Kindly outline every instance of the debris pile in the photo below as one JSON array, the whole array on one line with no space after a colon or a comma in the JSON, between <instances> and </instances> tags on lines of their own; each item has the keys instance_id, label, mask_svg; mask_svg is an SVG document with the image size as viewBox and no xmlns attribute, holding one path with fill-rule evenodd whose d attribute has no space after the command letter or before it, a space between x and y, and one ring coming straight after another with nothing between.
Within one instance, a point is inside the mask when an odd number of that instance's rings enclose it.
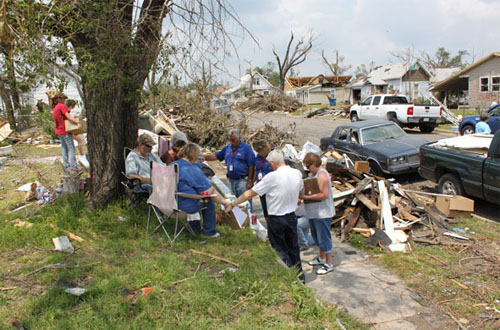
<instances>
[{"instance_id":1,"label":"debris pile","mask_svg":"<svg viewBox=\"0 0 500 330\"><path fill-rule=\"evenodd\" d=\"M340 117L347 117L349 114L349 107L344 107L346 108L342 108L330 109L331 108L312 109L308 112L305 114L305 118L319 117L326 116L330 116L334 119L336 119Z\"/></svg>"},{"instance_id":2,"label":"debris pile","mask_svg":"<svg viewBox=\"0 0 500 330\"><path fill-rule=\"evenodd\" d=\"M281 93L275 93L275 94L263 96L254 96L250 98L246 101L237 105L238 108L243 111L257 111L272 112L277 111L290 112L294 112L302 109L303 105L295 98Z\"/></svg>"},{"instance_id":3,"label":"debris pile","mask_svg":"<svg viewBox=\"0 0 500 330\"><path fill-rule=\"evenodd\" d=\"M245 141L250 144L254 141L261 139L268 141L272 147L278 147L291 142L295 137L295 124L291 124L287 130L281 130L269 124L265 124L264 127L254 130L250 129L247 116L242 113L240 121L232 121L226 116L221 115L212 110L201 110L191 114L187 114L187 110L183 110L176 108L157 110L156 113L149 112L150 123L155 134L165 135L169 137L175 132L180 130L188 135L191 141L206 147L218 148L227 143L227 132L232 128L239 128Z\"/></svg>"},{"instance_id":4,"label":"debris pile","mask_svg":"<svg viewBox=\"0 0 500 330\"><path fill-rule=\"evenodd\" d=\"M406 251L411 249L411 242L435 245L467 245L475 239L457 228L452 228L450 225L454 220L448 218L436 208L434 198L437 194L402 189L398 184L386 179L367 173L368 167L359 172L346 166L338 168L339 160L345 164L339 157L336 162L328 161L326 168L331 174L334 200L337 212L331 224L340 224L340 230L341 240L345 240L352 231L360 233L367 238L366 243L376 246L380 246L387 251ZM363 162L355 162L354 168L363 168ZM327 154L334 155L335 151Z\"/></svg>"}]
</instances>

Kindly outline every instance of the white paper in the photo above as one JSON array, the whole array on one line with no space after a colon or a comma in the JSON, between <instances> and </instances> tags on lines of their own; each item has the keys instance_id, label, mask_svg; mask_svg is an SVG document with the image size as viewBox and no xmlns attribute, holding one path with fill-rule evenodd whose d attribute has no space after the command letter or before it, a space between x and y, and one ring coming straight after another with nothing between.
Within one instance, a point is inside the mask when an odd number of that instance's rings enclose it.
<instances>
[{"instance_id":1,"label":"white paper","mask_svg":"<svg viewBox=\"0 0 500 330\"><path fill-rule=\"evenodd\" d=\"M31 186L33 182L29 182L31 183L27 183L17 188L18 191L22 191L27 192L31 191ZM41 186L39 185L41 184L37 181L34 182L37 184L37 187Z\"/></svg>"},{"instance_id":2,"label":"white paper","mask_svg":"<svg viewBox=\"0 0 500 330\"><path fill-rule=\"evenodd\" d=\"M247 213L242 210L237 206L233 206L235 207L232 210L232 211L241 229L245 221L248 216Z\"/></svg>"}]
</instances>

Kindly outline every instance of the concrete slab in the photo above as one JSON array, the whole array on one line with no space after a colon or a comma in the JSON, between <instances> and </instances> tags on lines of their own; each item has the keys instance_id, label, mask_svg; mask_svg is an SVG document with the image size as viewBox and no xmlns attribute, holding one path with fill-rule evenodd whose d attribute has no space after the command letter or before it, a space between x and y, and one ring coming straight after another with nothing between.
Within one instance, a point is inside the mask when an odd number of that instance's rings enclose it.
<instances>
[{"instance_id":1,"label":"concrete slab","mask_svg":"<svg viewBox=\"0 0 500 330\"><path fill-rule=\"evenodd\" d=\"M308 265L307 261L314 259L317 254L316 248L311 248L302 252L303 269L306 274L306 285L314 289L318 298L332 304L344 307L347 312L364 323L373 325L375 329L437 329L448 323L447 317L437 314L432 310L419 304L413 297L415 296L399 277L378 266L364 253L355 249L347 243L342 243L334 238L334 263L336 267L334 272L320 276L315 274L316 268Z\"/></svg>"}]
</instances>

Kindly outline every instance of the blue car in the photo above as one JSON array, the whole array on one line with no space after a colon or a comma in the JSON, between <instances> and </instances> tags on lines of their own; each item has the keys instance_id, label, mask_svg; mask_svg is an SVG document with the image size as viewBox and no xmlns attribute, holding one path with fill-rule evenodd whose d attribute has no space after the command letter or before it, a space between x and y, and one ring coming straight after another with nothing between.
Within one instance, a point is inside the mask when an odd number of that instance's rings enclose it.
<instances>
[{"instance_id":1,"label":"blue car","mask_svg":"<svg viewBox=\"0 0 500 330\"><path fill-rule=\"evenodd\" d=\"M395 175L413 172L417 172L419 165L419 150L420 146L428 142L424 139L408 136L405 131L396 124L390 121L372 120L355 122L338 126L331 136L321 138L320 143L320 147L323 151L330 150L334 150L342 154L347 154L352 161L369 161L371 173L381 176L389 174Z\"/></svg>"},{"instance_id":2,"label":"blue car","mask_svg":"<svg viewBox=\"0 0 500 330\"><path fill-rule=\"evenodd\" d=\"M471 134L475 133L475 126L480 120L480 115L470 115L472 116L467 116L463 118L460 124L459 129L461 135ZM491 134L493 134L500 129L500 103L489 108L487 111L491 116L487 122L491 129Z\"/></svg>"}]
</instances>

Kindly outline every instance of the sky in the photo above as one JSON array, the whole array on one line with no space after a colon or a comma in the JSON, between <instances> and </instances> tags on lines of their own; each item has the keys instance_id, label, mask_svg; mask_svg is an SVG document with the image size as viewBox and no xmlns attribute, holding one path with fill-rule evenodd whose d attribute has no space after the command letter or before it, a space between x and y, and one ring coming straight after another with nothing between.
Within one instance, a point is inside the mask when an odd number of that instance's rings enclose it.
<instances>
[{"instance_id":1,"label":"sky","mask_svg":"<svg viewBox=\"0 0 500 330\"><path fill-rule=\"evenodd\" d=\"M327 68L322 61L320 51L324 50L327 57L333 59L333 52L336 48L344 58L345 64L352 65L351 74L357 66L373 61L377 66L397 62L390 52L400 52L410 49L418 55L423 51L433 55L439 47L443 47L454 55L460 50L466 50L471 55L464 59L469 62L476 61L491 53L500 51L500 0L255 0L230 0L231 5L242 23L252 34L259 44L254 43L248 35L238 46L239 63L233 55L233 60L226 64L235 77L243 74L250 65L246 62L251 60L254 66L263 66L269 61L276 62L272 52L274 47L279 55L284 54L292 30L296 39L312 31L316 37L312 50L306 61L297 68L300 76L313 76L321 73L330 74Z\"/></svg>"}]
</instances>

